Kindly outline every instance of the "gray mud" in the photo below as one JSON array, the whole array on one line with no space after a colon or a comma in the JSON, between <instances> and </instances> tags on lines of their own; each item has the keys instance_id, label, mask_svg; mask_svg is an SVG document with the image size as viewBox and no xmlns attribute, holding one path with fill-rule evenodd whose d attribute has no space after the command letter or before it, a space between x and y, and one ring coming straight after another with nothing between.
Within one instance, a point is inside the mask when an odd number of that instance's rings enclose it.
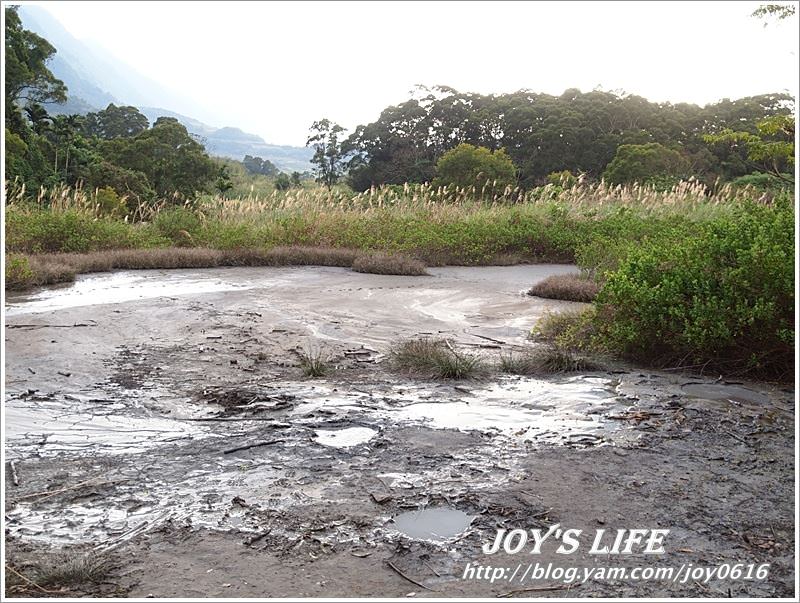
<instances>
[{"instance_id":1,"label":"gray mud","mask_svg":"<svg viewBox=\"0 0 800 603\"><path fill-rule=\"evenodd\" d=\"M652 564L640 556L597 559L586 554L588 546L571 555L484 555L480 548L501 528L544 529L556 523L587 532L639 527L671 529L659 566L772 563L768 580L676 584L664 581L594 580L578 586L580 596L792 596L794 579L794 392L765 384L725 382L614 366L607 371L537 378L493 377L481 381L423 382L400 377L391 369L390 345L402 337L444 336L460 349L496 362L501 352L529 349L528 330L544 314L582 305L528 297L521 293L545 276L576 270L568 266L534 266L432 269L429 277L378 276L331 268L252 268L130 272L80 277L75 284L7 298L5 432L6 474L5 526L9 560L23 570L52 548L97 552L113 567L103 584L77 586L62 594L195 597L202 596L493 596L533 585L461 579L467 563L515 566L533 561L579 566ZM334 370L324 379L303 379L298 353L316 348L331 356Z\"/></svg>"}]
</instances>

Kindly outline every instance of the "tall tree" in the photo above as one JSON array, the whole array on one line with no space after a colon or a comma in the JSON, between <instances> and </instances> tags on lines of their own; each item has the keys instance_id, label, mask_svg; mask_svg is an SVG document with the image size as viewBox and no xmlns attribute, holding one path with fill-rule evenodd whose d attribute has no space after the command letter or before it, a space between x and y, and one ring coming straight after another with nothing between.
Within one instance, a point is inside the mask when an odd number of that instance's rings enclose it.
<instances>
[{"instance_id":1,"label":"tall tree","mask_svg":"<svg viewBox=\"0 0 800 603\"><path fill-rule=\"evenodd\" d=\"M105 110L87 114L84 129L86 133L91 136L95 135L101 138L108 139L123 137L132 137L148 129L150 121L134 106L117 106L112 103Z\"/></svg>"},{"instance_id":2,"label":"tall tree","mask_svg":"<svg viewBox=\"0 0 800 603\"><path fill-rule=\"evenodd\" d=\"M15 6L5 7L5 99L7 112L14 112L11 107L18 107L26 103L65 102L67 89L64 83L53 75L47 67L47 62L57 51L47 40L23 28Z\"/></svg>"},{"instance_id":3,"label":"tall tree","mask_svg":"<svg viewBox=\"0 0 800 603\"><path fill-rule=\"evenodd\" d=\"M315 152L310 162L316 166L314 170L317 181L323 184L329 189L336 183L343 174L345 167L344 154L339 136L345 130L339 125L327 119L323 119L313 123L310 130L310 135L305 146L312 146Z\"/></svg>"}]
</instances>

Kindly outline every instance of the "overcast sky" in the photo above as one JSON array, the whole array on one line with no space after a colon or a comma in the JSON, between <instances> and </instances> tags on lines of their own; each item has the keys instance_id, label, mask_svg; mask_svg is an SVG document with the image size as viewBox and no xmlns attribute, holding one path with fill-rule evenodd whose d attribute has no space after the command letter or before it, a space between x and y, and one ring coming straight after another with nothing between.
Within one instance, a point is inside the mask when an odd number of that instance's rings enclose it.
<instances>
[{"instance_id":1,"label":"overcast sky","mask_svg":"<svg viewBox=\"0 0 800 603\"><path fill-rule=\"evenodd\" d=\"M622 90L656 101L686 101L700 104L774 91L797 93L798 63L798 17L767 25L750 15L760 2L396 2L309 3L237 2L25 2L43 6L80 40L93 40L142 73L192 99L196 116L216 126L231 125L260 135L270 143L303 145L311 122L326 116L348 128L375 120L384 107L404 101L415 84L445 84L464 91L499 93L524 89L560 95L566 88ZM188 106L167 108L186 113Z\"/></svg>"}]
</instances>

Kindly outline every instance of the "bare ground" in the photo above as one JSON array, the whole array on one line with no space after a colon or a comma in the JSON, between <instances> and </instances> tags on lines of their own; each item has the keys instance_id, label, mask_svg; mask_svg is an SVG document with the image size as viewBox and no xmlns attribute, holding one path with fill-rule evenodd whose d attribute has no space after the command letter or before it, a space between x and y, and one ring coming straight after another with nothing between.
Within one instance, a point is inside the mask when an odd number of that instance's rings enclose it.
<instances>
[{"instance_id":1,"label":"bare ground","mask_svg":"<svg viewBox=\"0 0 800 603\"><path fill-rule=\"evenodd\" d=\"M573 270L564 266L432 269L429 277L398 277L358 274L335 268L274 268L125 273L81 278L73 287L7 300L5 437L6 471L5 513L6 563L37 585L38 568L53 548L96 555L107 565L103 579L38 587L7 571L8 596L74 596L83 594L138 597L419 596L793 596L794 588L794 392L766 384L740 384L613 365L606 371L538 379L501 377L462 382L414 382L393 372L388 354L391 344L404 336L444 336L462 351L496 361L502 351L527 349L526 332L543 313L576 306L523 296L522 291L544 277ZM564 567L673 567L771 563L767 580L669 580L595 579L571 587L554 578L524 583L463 578L467 563L513 568L531 563ZM484 555L480 548L501 528L545 529L555 524L583 531L578 551L565 555L546 545L540 554ZM664 555L588 555L590 541L597 529L669 528ZM466 531L434 541L403 536L391 518L421 509L455 509L473 517ZM323 380L303 380L298 353L313 348L331 356L333 371Z\"/></svg>"}]
</instances>

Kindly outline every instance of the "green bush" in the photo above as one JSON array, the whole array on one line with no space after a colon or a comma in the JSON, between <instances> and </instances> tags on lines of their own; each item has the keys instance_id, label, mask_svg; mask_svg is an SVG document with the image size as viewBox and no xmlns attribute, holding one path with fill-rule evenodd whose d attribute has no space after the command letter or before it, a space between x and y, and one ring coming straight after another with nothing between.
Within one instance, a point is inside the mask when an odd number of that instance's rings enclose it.
<instances>
[{"instance_id":1,"label":"green bush","mask_svg":"<svg viewBox=\"0 0 800 603\"><path fill-rule=\"evenodd\" d=\"M6 251L11 252L36 253L61 252L85 252L112 249L141 248L162 245L166 242L150 229L134 226L112 218L95 219L88 215L73 211L56 212L44 210L21 210L6 208Z\"/></svg>"},{"instance_id":2,"label":"green bush","mask_svg":"<svg viewBox=\"0 0 800 603\"><path fill-rule=\"evenodd\" d=\"M503 148L493 152L483 147L478 147L464 143L442 155L437 162L435 186L443 186L474 187L480 192L488 181L490 190L501 191L508 186L513 186L516 182L516 169L511 159Z\"/></svg>"},{"instance_id":3,"label":"green bush","mask_svg":"<svg viewBox=\"0 0 800 603\"><path fill-rule=\"evenodd\" d=\"M646 144L623 144L618 147L615 156L607 166L603 174L604 179L611 184L623 184L636 182L645 183L651 180L658 182L677 182L680 178L688 176L689 168L688 162L679 151L668 148L658 143L648 143Z\"/></svg>"},{"instance_id":4,"label":"green bush","mask_svg":"<svg viewBox=\"0 0 800 603\"><path fill-rule=\"evenodd\" d=\"M34 278L34 274L26 257L10 254L5 258L5 289L12 290L16 290L28 288L31 284Z\"/></svg>"},{"instance_id":5,"label":"green bush","mask_svg":"<svg viewBox=\"0 0 800 603\"><path fill-rule=\"evenodd\" d=\"M617 270L609 274L597 301L597 324L604 342L612 351L641 360L697 366L706 364L730 372L738 371L781 376L792 367L794 336L794 213L790 204L785 202L773 207L749 205L707 223L695 225L695 235L678 237L674 231L631 248Z\"/></svg>"},{"instance_id":6,"label":"green bush","mask_svg":"<svg viewBox=\"0 0 800 603\"><path fill-rule=\"evenodd\" d=\"M199 234L202 224L200 217L194 212L185 207L178 207L159 212L153 221L153 226L160 235L167 238L174 244L178 246L191 246L194 242L195 237Z\"/></svg>"}]
</instances>

